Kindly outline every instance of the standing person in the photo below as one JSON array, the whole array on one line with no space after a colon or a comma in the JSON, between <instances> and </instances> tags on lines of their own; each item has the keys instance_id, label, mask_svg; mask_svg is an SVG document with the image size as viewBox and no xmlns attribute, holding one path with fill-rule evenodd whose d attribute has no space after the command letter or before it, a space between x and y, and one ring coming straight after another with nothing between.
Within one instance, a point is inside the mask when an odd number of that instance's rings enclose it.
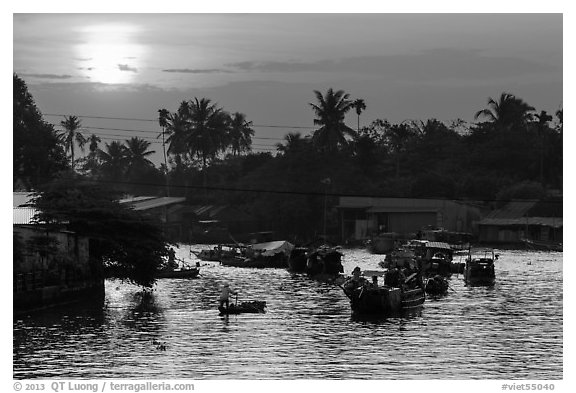
<instances>
[{"instance_id":1,"label":"standing person","mask_svg":"<svg viewBox=\"0 0 576 393\"><path fill-rule=\"evenodd\" d=\"M178 267L178 265L175 260L175 250L171 247L168 252L168 267L173 270L174 269Z\"/></svg>"},{"instance_id":2,"label":"standing person","mask_svg":"<svg viewBox=\"0 0 576 393\"><path fill-rule=\"evenodd\" d=\"M227 309L229 306L229 298L230 294L235 295L239 294L237 292L231 289L228 283L225 283L222 289L220 296L220 303L219 308L223 307L224 303L225 304Z\"/></svg>"}]
</instances>

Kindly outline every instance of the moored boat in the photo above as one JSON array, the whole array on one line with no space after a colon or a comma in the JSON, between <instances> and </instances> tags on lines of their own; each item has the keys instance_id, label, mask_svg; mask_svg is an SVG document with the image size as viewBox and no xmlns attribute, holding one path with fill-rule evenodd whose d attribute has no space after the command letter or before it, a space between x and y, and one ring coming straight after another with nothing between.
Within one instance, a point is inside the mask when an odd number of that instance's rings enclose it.
<instances>
[{"instance_id":1,"label":"moored boat","mask_svg":"<svg viewBox=\"0 0 576 393\"><path fill-rule=\"evenodd\" d=\"M445 294L448 290L449 286L448 280L444 277L440 275L436 275L425 279L425 292L430 295L436 296Z\"/></svg>"},{"instance_id":2,"label":"moored boat","mask_svg":"<svg viewBox=\"0 0 576 393\"><path fill-rule=\"evenodd\" d=\"M399 314L406 311L420 307L425 302L425 294L423 289L414 280L416 273L405 279L404 279L399 270L395 269L390 271L384 272L376 271L364 272L364 276L369 276L373 278L371 282L362 277L359 277L357 274L343 284L342 288L350 301L352 311L356 314L390 316ZM378 283L378 277L384 277L384 286Z\"/></svg>"},{"instance_id":3,"label":"moored boat","mask_svg":"<svg viewBox=\"0 0 576 393\"><path fill-rule=\"evenodd\" d=\"M556 251L561 252L563 251L563 247L562 243L546 242L542 241L538 241L527 239L521 239L527 249L531 250L546 251Z\"/></svg>"},{"instance_id":4,"label":"moored boat","mask_svg":"<svg viewBox=\"0 0 576 393\"><path fill-rule=\"evenodd\" d=\"M240 255L228 256L222 257L221 262L224 266L244 267L255 268L287 268L289 256L294 247L290 242L284 241L272 241L274 242L259 243L246 246Z\"/></svg>"},{"instance_id":5,"label":"moored boat","mask_svg":"<svg viewBox=\"0 0 576 393\"><path fill-rule=\"evenodd\" d=\"M339 278L344 269L341 261L343 256L340 247L334 247L326 245L323 245L314 249L308 253L305 268L305 272L310 278L322 281L333 281Z\"/></svg>"},{"instance_id":6,"label":"moored boat","mask_svg":"<svg viewBox=\"0 0 576 393\"><path fill-rule=\"evenodd\" d=\"M494 262L498 259L498 255L495 255L494 250L489 250L485 249L483 250L470 250L469 255L466 261L464 272L464 280L467 285L478 285L491 286L495 284L495 275Z\"/></svg>"},{"instance_id":7,"label":"moored boat","mask_svg":"<svg viewBox=\"0 0 576 393\"><path fill-rule=\"evenodd\" d=\"M199 252L193 252L200 260L206 261L219 262L222 258L227 257L231 257L240 255L241 251L240 251L243 246L239 244L220 244L211 249L204 249Z\"/></svg>"}]
</instances>

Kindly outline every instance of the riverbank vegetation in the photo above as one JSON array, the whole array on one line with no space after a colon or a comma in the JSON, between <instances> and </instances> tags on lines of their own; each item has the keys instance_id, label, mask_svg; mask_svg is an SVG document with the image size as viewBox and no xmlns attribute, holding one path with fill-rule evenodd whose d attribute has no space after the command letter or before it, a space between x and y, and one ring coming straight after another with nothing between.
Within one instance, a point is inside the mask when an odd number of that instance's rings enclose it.
<instances>
[{"instance_id":1,"label":"riverbank vegetation","mask_svg":"<svg viewBox=\"0 0 576 393\"><path fill-rule=\"evenodd\" d=\"M417 120L391 124L385 115L360 128L360 115L370 104L341 90L311 91L309 106L315 129L310 135L289 131L273 152L252 152L253 127L246 114L224 110L208 98L192 98L175 108L159 108L157 113L159 136L164 141L163 162L157 167L149 159L153 151L150 142L136 137L104 143L82 130L81 119L68 116L61 124L67 132L60 137L35 108L22 80L14 75L14 188L33 189L63 170L72 170L100 184L106 184L123 194L186 196L190 204L223 204L232 205L253 215L268 229L308 239L322 226L324 202L335 207L339 195L460 199L494 203L511 198L534 198L544 195L548 189L561 189L563 177L562 139L563 123L562 109L551 115L532 106L507 91L489 101L475 113L476 124L469 124L459 120L446 124L436 119ZM89 144L89 151L81 158L72 148L74 143L81 149ZM84 142L80 145L70 132L70 127L83 134ZM354 129L345 123L346 115L352 116ZM336 228L336 222L327 222L328 228ZM43 154L36 154L41 145Z\"/></svg>"}]
</instances>

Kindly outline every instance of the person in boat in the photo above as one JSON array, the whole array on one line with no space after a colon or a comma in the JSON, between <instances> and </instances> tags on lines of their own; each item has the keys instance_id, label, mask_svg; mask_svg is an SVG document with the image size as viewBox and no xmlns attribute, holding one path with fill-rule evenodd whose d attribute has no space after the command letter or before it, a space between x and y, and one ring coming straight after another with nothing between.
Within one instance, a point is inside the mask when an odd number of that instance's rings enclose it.
<instances>
[{"instance_id":1,"label":"person in boat","mask_svg":"<svg viewBox=\"0 0 576 393\"><path fill-rule=\"evenodd\" d=\"M227 309L229 306L229 298L231 294L233 295L237 295L238 293L230 288L229 284L225 283L222 289L219 300L220 300L220 304L219 307L223 307L225 303Z\"/></svg>"},{"instance_id":2,"label":"person in boat","mask_svg":"<svg viewBox=\"0 0 576 393\"><path fill-rule=\"evenodd\" d=\"M178 265L175 259L175 250L171 247L168 252L168 268L172 270L176 269L178 266Z\"/></svg>"},{"instance_id":3,"label":"person in boat","mask_svg":"<svg viewBox=\"0 0 576 393\"><path fill-rule=\"evenodd\" d=\"M358 288L365 285L368 281L365 278L361 277L361 271L360 267L356 266L353 270L352 273L352 277L349 279L344 283L344 287L348 289L353 289Z\"/></svg>"}]
</instances>

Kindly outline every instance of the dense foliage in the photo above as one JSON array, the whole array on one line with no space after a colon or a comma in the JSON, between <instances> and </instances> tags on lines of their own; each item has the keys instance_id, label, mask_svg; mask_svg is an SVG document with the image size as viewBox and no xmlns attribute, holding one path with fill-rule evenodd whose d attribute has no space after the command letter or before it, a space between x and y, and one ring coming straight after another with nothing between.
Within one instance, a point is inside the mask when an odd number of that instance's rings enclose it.
<instances>
[{"instance_id":1,"label":"dense foliage","mask_svg":"<svg viewBox=\"0 0 576 393\"><path fill-rule=\"evenodd\" d=\"M475 113L478 122L470 125L459 120L449 124L433 119L392 124L383 117L360 129L360 115L367 105L362 98L352 99L345 91L329 89L325 94L314 90L310 115L317 127L309 136L289 131L273 153L251 153L253 131L251 122L241 113L229 113L208 98L196 98L182 102L174 113L165 108L158 111L158 121L162 131L159 135L166 141L165 160L157 169L150 161L150 142L136 137L102 144L96 135L84 136L90 152L77 161L76 170L101 183L113 185L117 191L139 195L157 195L186 196L189 204L230 204L256 217L263 229L275 230L287 237L312 238L322 231L324 204L334 213L340 195L351 195L461 199L488 201L510 198L532 198L544 195L548 189L562 189L563 171L562 146L563 114L561 109L553 116L534 108L511 93L502 93L497 99L489 98L486 106ZM50 168L51 175L63 166L65 146L51 141L46 143L61 155ZM329 214L328 228L337 231L337 213ZM345 124L347 113L357 120L356 131ZM18 156L26 161L26 155L19 151ZM74 151L68 143L65 151Z\"/></svg>"},{"instance_id":2,"label":"dense foliage","mask_svg":"<svg viewBox=\"0 0 576 393\"><path fill-rule=\"evenodd\" d=\"M161 225L151 217L145 216L119 203L116 194L109 188L72 174L62 177L42 186L37 192L34 202L39 211L35 219L52 229L66 229L90 238L90 257L102 262L105 270L110 275L147 287L151 286L155 281L155 275L167 253L166 243L162 233Z\"/></svg>"},{"instance_id":3,"label":"dense foliage","mask_svg":"<svg viewBox=\"0 0 576 393\"><path fill-rule=\"evenodd\" d=\"M13 80L13 189L26 190L32 189L37 185L51 179L60 171L66 169L67 163L64 149L52 125L44 121L24 81L14 74Z\"/></svg>"}]
</instances>

